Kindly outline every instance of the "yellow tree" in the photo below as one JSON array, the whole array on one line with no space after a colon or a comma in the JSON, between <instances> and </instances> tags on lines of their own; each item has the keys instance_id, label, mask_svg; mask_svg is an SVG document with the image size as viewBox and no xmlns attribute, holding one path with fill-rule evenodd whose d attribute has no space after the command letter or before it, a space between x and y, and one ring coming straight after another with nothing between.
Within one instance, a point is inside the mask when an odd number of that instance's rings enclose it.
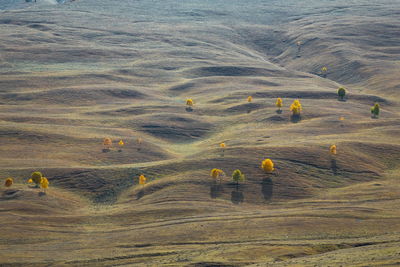
<instances>
[{"instance_id":1,"label":"yellow tree","mask_svg":"<svg viewBox=\"0 0 400 267\"><path fill-rule=\"evenodd\" d=\"M40 186L43 190L45 192L49 185L49 182L47 178L46 177L42 177L41 181Z\"/></svg>"},{"instance_id":2,"label":"yellow tree","mask_svg":"<svg viewBox=\"0 0 400 267\"><path fill-rule=\"evenodd\" d=\"M139 176L139 184L143 186L145 185L147 179L143 174Z\"/></svg>"},{"instance_id":3,"label":"yellow tree","mask_svg":"<svg viewBox=\"0 0 400 267\"><path fill-rule=\"evenodd\" d=\"M119 152L121 152L123 147L125 144L123 141L124 140L120 140L118 144L119 146Z\"/></svg>"},{"instance_id":4,"label":"yellow tree","mask_svg":"<svg viewBox=\"0 0 400 267\"><path fill-rule=\"evenodd\" d=\"M188 107L192 107L194 105L194 101L191 99L187 99L186 102L186 104Z\"/></svg>"},{"instance_id":5,"label":"yellow tree","mask_svg":"<svg viewBox=\"0 0 400 267\"><path fill-rule=\"evenodd\" d=\"M261 166L261 167L265 172L269 173L273 171L274 171L274 164L272 160L268 158L264 160L263 159Z\"/></svg>"},{"instance_id":6,"label":"yellow tree","mask_svg":"<svg viewBox=\"0 0 400 267\"><path fill-rule=\"evenodd\" d=\"M217 179L224 175L224 172L222 170L215 168L211 170L210 175L212 177L216 180ZM220 180L221 182L221 179Z\"/></svg>"},{"instance_id":7,"label":"yellow tree","mask_svg":"<svg viewBox=\"0 0 400 267\"><path fill-rule=\"evenodd\" d=\"M223 142L221 143L219 144L221 145L219 145L222 150L222 155L224 155L225 150L226 146L227 145Z\"/></svg>"},{"instance_id":8,"label":"yellow tree","mask_svg":"<svg viewBox=\"0 0 400 267\"><path fill-rule=\"evenodd\" d=\"M325 74L326 74L328 70L327 67L326 68L325 66L321 68L322 73Z\"/></svg>"},{"instance_id":9,"label":"yellow tree","mask_svg":"<svg viewBox=\"0 0 400 267\"><path fill-rule=\"evenodd\" d=\"M5 185L6 187L10 187L13 183L13 179L11 178L7 178L5 181Z\"/></svg>"},{"instance_id":10,"label":"yellow tree","mask_svg":"<svg viewBox=\"0 0 400 267\"><path fill-rule=\"evenodd\" d=\"M332 155L336 155L337 153L337 149L336 145L331 145L330 148L330 152Z\"/></svg>"},{"instance_id":11,"label":"yellow tree","mask_svg":"<svg viewBox=\"0 0 400 267\"><path fill-rule=\"evenodd\" d=\"M290 111L291 111L293 116L300 116L300 114L302 110L302 106L299 100L294 100L290 107Z\"/></svg>"},{"instance_id":12,"label":"yellow tree","mask_svg":"<svg viewBox=\"0 0 400 267\"><path fill-rule=\"evenodd\" d=\"M276 107L278 108L278 112L279 110L280 112L283 105L283 102L281 98L277 98L276 103Z\"/></svg>"},{"instance_id":13,"label":"yellow tree","mask_svg":"<svg viewBox=\"0 0 400 267\"><path fill-rule=\"evenodd\" d=\"M252 96L248 96L247 100L249 103L252 102L253 98Z\"/></svg>"}]
</instances>

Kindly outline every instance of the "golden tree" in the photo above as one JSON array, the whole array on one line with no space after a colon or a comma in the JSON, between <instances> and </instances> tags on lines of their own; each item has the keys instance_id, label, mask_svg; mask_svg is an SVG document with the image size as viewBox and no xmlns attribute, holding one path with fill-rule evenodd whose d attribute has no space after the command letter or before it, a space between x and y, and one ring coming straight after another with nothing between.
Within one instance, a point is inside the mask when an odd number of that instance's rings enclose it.
<instances>
[{"instance_id":1,"label":"golden tree","mask_svg":"<svg viewBox=\"0 0 400 267\"><path fill-rule=\"evenodd\" d=\"M119 152L121 152L123 147L125 144L122 139L118 142L119 148Z\"/></svg>"},{"instance_id":2,"label":"golden tree","mask_svg":"<svg viewBox=\"0 0 400 267\"><path fill-rule=\"evenodd\" d=\"M215 179L217 179L224 175L224 172L222 170L215 168L211 170L210 175L212 177Z\"/></svg>"},{"instance_id":3,"label":"golden tree","mask_svg":"<svg viewBox=\"0 0 400 267\"><path fill-rule=\"evenodd\" d=\"M337 149L336 145L331 145L330 148L330 152L332 155L336 155L337 153Z\"/></svg>"},{"instance_id":4,"label":"golden tree","mask_svg":"<svg viewBox=\"0 0 400 267\"><path fill-rule=\"evenodd\" d=\"M42 177L41 181L40 186L44 191L45 192L49 185L49 182L47 178L46 177Z\"/></svg>"},{"instance_id":5,"label":"golden tree","mask_svg":"<svg viewBox=\"0 0 400 267\"><path fill-rule=\"evenodd\" d=\"M248 95L247 100L249 103L252 102L253 98L252 96L249 96Z\"/></svg>"},{"instance_id":6,"label":"golden tree","mask_svg":"<svg viewBox=\"0 0 400 267\"><path fill-rule=\"evenodd\" d=\"M145 185L147 179L143 174L139 176L139 184L141 185Z\"/></svg>"},{"instance_id":7,"label":"golden tree","mask_svg":"<svg viewBox=\"0 0 400 267\"><path fill-rule=\"evenodd\" d=\"M263 159L261 166L262 169L266 172L270 173L270 172L274 171L274 164L272 160L268 158L264 160Z\"/></svg>"},{"instance_id":8,"label":"golden tree","mask_svg":"<svg viewBox=\"0 0 400 267\"><path fill-rule=\"evenodd\" d=\"M13 179L11 178L7 178L5 181L5 185L6 187L10 187L13 183Z\"/></svg>"},{"instance_id":9,"label":"golden tree","mask_svg":"<svg viewBox=\"0 0 400 267\"><path fill-rule=\"evenodd\" d=\"M33 172L31 175L32 182L33 181L36 185L36 187L40 187L38 186L42 183L41 182L43 176L42 173L37 171L38 172Z\"/></svg>"},{"instance_id":10,"label":"golden tree","mask_svg":"<svg viewBox=\"0 0 400 267\"><path fill-rule=\"evenodd\" d=\"M187 99L186 102L186 104L188 107L192 107L194 105L194 101L191 99Z\"/></svg>"},{"instance_id":11,"label":"golden tree","mask_svg":"<svg viewBox=\"0 0 400 267\"><path fill-rule=\"evenodd\" d=\"M283 102L281 98L277 98L276 103L276 107L278 108L278 112L279 110L280 112L283 105Z\"/></svg>"},{"instance_id":12,"label":"golden tree","mask_svg":"<svg viewBox=\"0 0 400 267\"><path fill-rule=\"evenodd\" d=\"M222 148L224 150L226 148L226 144L223 142L221 143L220 144L220 148Z\"/></svg>"},{"instance_id":13,"label":"golden tree","mask_svg":"<svg viewBox=\"0 0 400 267\"><path fill-rule=\"evenodd\" d=\"M325 74L326 74L328 70L327 67L326 68L325 66L321 68L322 73Z\"/></svg>"},{"instance_id":14,"label":"golden tree","mask_svg":"<svg viewBox=\"0 0 400 267\"><path fill-rule=\"evenodd\" d=\"M293 116L299 116L302 110L302 106L299 100L294 100L290 107L290 111L291 111Z\"/></svg>"}]
</instances>

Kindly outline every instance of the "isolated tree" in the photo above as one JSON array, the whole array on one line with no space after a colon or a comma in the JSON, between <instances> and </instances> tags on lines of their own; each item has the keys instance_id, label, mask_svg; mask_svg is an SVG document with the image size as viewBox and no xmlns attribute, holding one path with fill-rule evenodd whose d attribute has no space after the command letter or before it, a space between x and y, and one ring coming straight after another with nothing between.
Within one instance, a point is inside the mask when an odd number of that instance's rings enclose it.
<instances>
[{"instance_id":1,"label":"isolated tree","mask_svg":"<svg viewBox=\"0 0 400 267\"><path fill-rule=\"evenodd\" d=\"M147 179L143 174L139 176L139 184L141 185L145 185Z\"/></svg>"},{"instance_id":2,"label":"isolated tree","mask_svg":"<svg viewBox=\"0 0 400 267\"><path fill-rule=\"evenodd\" d=\"M276 107L278 108L278 112L279 110L280 112L283 105L283 102L281 98L277 98L276 103Z\"/></svg>"},{"instance_id":3,"label":"isolated tree","mask_svg":"<svg viewBox=\"0 0 400 267\"><path fill-rule=\"evenodd\" d=\"M272 160L268 158L263 161L262 162L261 167L265 172L269 173L273 171L274 171L274 164Z\"/></svg>"},{"instance_id":4,"label":"isolated tree","mask_svg":"<svg viewBox=\"0 0 400 267\"><path fill-rule=\"evenodd\" d=\"M212 177L216 180L217 179L224 175L224 172L220 169L215 168L211 170L210 175Z\"/></svg>"},{"instance_id":5,"label":"isolated tree","mask_svg":"<svg viewBox=\"0 0 400 267\"><path fill-rule=\"evenodd\" d=\"M124 144L123 140L120 140L118 144L119 146L119 152L121 152L124 145Z\"/></svg>"},{"instance_id":6,"label":"isolated tree","mask_svg":"<svg viewBox=\"0 0 400 267\"><path fill-rule=\"evenodd\" d=\"M221 147L223 151L226 147L226 144L223 142L221 143L220 144L220 149Z\"/></svg>"},{"instance_id":7,"label":"isolated tree","mask_svg":"<svg viewBox=\"0 0 400 267\"><path fill-rule=\"evenodd\" d=\"M36 184L36 188L37 186L38 188L41 183L42 178L43 176L41 172L33 172L31 175L31 176L32 181Z\"/></svg>"},{"instance_id":8,"label":"isolated tree","mask_svg":"<svg viewBox=\"0 0 400 267\"><path fill-rule=\"evenodd\" d=\"M322 74L325 78L328 70L327 68L327 66L326 68L325 66L321 68L321 69Z\"/></svg>"},{"instance_id":9,"label":"isolated tree","mask_svg":"<svg viewBox=\"0 0 400 267\"><path fill-rule=\"evenodd\" d=\"M44 194L49 185L49 182L47 178L46 177L42 177L41 181L40 186L43 190Z\"/></svg>"},{"instance_id":10,"label":"isolated tree","mask_svg":"<svg viewBox=\"0 0 400 267\"><path fill-rule=\"evenodd\" d=\"M10 187L13 183L13 179L11 178L7 178L5 181L5 185L6 187Z\"/></svg>"},{"instance_id":11,"label":"isolated tree","mask_svg":"<svg viewBox=\"0 0 400 267\"><path fill-rule=\"evenodd\" d=\"M233 171L232 176L233 182L234 180L237 184L238 186L240 181L244 181L245 179L245 175L238 169L237 169Z\"/></svg>"},{"instance_id":12,"label":"isolated tree","mask_svg":"<svg viewBox=\"0 0 400 267\"><path fill-rule=\"evenodd\" d=\"M248 96L247 100L249 103L252 102L253 98L252 96Z\"/></svg>"},{"instance_id":13,"label":"isolated tree","mask_svg":"<svg viewBox=\"0 0 400 267\"><path fill-rule=\"evenodd\" d=\"M192 107L194 105L194 101L191 99L187 99L186 102L186 104L188 107Z\"/></svg>"},{"instance_id":14,"label":"isolated tree","mask_svg":"<svg viewBox=\"0 0 400 267\"><path fill-rule=\"evenodd\" d=\"M346 92L345 88L341 87L340 87L337 92L338 94L339 99L342 100L343 100L346 94Z\"/></svg>"},{"instance_id":15,"label":"isolated tree","mask_svg":"<svg viewBox=\"0 0 400 267\"><path fill-rule=\"evenodd\" d=\"M302 110L302 106L299 100L294 100L290 107L290 111L291 111L293 116L300 116L300 114Z\"/></svg>"},{"instance_id":16,"label":"isolated tree","mask_svg":"<svg viewBox=\"0 0 400 267\"><path fill-rule=\"evenodd\" d=\"M380 110L380 105L377 103L376 102L372 108L371 106L371 113L375 118L379 116Z\"/></svg>"},{"instance_id":17,"label":"isolated tree","mask_svg":"<svg viewBox=\"0 0 400 267\"><path fill-rule=\"evenodd\" d=\"M331 145L330 148L330 152L332 155L336 155L337 153L337 149L336 145Z\"/></svg>"},{"instance_id":18,"label":"isolated tree","mask_svg":"<svg viewBox=\"0 0 400 267\"><path fill-rule=\"evenodd\" d=\"M103 143L104 149L108 150L112 146L112 142L111 138L107 138L109 137L105 138L104 137Z\"/></svg>"}]
</instances>

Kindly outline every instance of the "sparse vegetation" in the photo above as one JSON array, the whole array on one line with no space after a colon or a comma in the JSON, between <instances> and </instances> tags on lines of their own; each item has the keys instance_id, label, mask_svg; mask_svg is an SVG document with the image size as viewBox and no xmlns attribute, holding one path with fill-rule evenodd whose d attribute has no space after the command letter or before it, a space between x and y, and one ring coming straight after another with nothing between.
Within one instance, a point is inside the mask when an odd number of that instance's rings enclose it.
<instances>
[{"instance_id":1,"label":"sparse vegetation","mask_svg":"<svg viewBox=\"0 0 400 267\"><path fill-rule=\"evenodd\" d=\"M344 100L345 94L346 96L346 92L345 88L341 87L340 87L337 92L338 94L338 96L340 100Z\"/></svg>"},{"instance_id":2,"label":"sparse vegetation","mask_svg":"<svg viewBox=\"0 0 400 267\"><path fill-rule=\"evenodd\" d=\"M375 103L373 107L371 107L371 113L374 118L377 118L379 115L380 111L380 107L379 103Z\"/></svg>"},{"instance_id":3,"label":"sparse vegetation","mask_svg":"<svg viewBox=\"0 0 400 267\"><path fill-rule=\"evenodd\" d=\"M8 178L5 180L5 184L3 184L7 187L11 187L11 186L13 183L13 179L12 178Z\"/></svg>"},{"instance_id":4,"label":"sparse vegetation","mask_svg":"<svg viewBox=\"0 0 400 267\"><path fill-rule=\"evenodd\" d=\"M236 182L237 186L238 185L240 184L238 183L245 180L245 175L238 169L237 169L233 171L232 176L233 181Z\"/></svg>"},{"instance_id":5,"label":"sparse vegetation","mask_svg":"<svg viewBox=\"0 0 400 267\"><path fill-rule=\"evenodd\" d=\"M262 161L261 167L265 172L270 173L274 171L274 164L272 160L268 158Z\"/></svg>"}]
</instances>

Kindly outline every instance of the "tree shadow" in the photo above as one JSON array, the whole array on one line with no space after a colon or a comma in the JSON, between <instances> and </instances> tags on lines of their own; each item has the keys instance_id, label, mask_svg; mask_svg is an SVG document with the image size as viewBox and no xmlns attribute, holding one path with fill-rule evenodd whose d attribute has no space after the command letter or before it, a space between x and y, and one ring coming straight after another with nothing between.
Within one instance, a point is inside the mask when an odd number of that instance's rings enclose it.
<instances>
[{"instance_id":1,"label":"tree shadow","mask_svg":"<svg viewBox=\"0 0 400 267\"><path fill-rule=\"evenodd\" d=\"M210 186L210 197L214 199L215 198L220 197L223 191L223 188L221 184L216 182L217 181L213 181L213 182Z\"/></svg>"},{"instance_id":2,"label":"tree shadow","mask_svg":"<svg viewBox=\"0 0 400 267\"><path fill-rule=\"evenodd\" d=\"M338 169L337 162L335 158L332 158L331 161L331 168L334 175L337 175L338 173Z\"/></svg>"},{"instance_id":3,"label":"tree shadow","mask_svg":"<svg viewBox=\"0 0 400 267\"><path fill-rule=\"evenodd\" d=\"M244 196L243 192L239 191L237 186L237 188L231 192L231 201L232 203L237 205L243 202L244 200Z\"/></svg>"},{"instance_id":4,"label":"tree shadow","mask_svg":"<svg viewBox=\"0 0 400 267\"><path fill-rule=\"evenodd\" d=\"M193 108L189 106L190 107L187 107L184 109L188 112L193 112Z\"/></svg>"},{"instance_id":5,"label":"tree shadow","mask_svg":"<svg viewBox=\"0 0 400 267\"><path fill-rule=\"evenodd\" d=\"M102 151L104 153L110 152L110 149L108 148L103 148Z\"/></svg>"},{"instance_id":6,"label":"tree shadow","mask_svg":"<svg viewBox=\"0 0 400 267\"><path fill-rule=\"evenodd\" d=\"M276 112L278 114L282 114L282 110L281 109L277 109Z\"/></svg>"},{"instance_id":7,"label":"tree shadow","mask_svg":"<svg viewBox=\"0 0 400 267\"><path fill-rule=\"evenodd\" d=\"M118 152L122 152L121 148L120 150L119 148Z\"/></svg>"},{"instance_id":8,"label":"tree shadow","mask_svg":"<svg viewBox=\"0 0 400 267\"><path fill-rule=\"evenodd\" d=\"M144 195L144 190L140 190L136 195L136 200L137 200L141 199Z\"/></svg>"},{"instance_id":9,"label":"tree shadow","mask_svg":"<svg viewBox=\"0 0 400 267\"><path fill-rule=\"evenodd\" d=\"M348 100L345 98L338 97L338 101L345 102Z\"/></svg>"},{"instance_id":10,"label":"tree shadow","mask_svg":"<svg viewBox=\"0 0 400 267\"><path fill-rule=\"evenodd\" d=\"M273 182L271 178L264 178L262 182L262 186L261 191L263 195L265 200L271 200L273 193Z\"/></svg>"},{"instance_id":11,"label":"tree shadow","mask_svg":"<svg viewBox=\"0 0 400 267\"><path fill-rule=\"evenodd\" d=\"M290 121L293 123L297 123L301 121L301 115L291 115L290 117Z\"/></svg>"},{"instance_id":12,"label":"tree shadow","mask_svg":"<svg viewBox=\"0 0 400 267\"><path fill-rule=\"evenodd\" d=\"M38 196L41 197L46 195L46 192L40 191L39 193L38 191Z\"/></svg>"},{"instance_id":13,"label":"tree shadow","mask_svg":"<svg viewBox=\"0 0 400 267\"><path fill-rule=\"evenodd\" d=\"M251 113L252 109L250 108L247 109L247 114Z\"/></svg>"}]
</instances>

